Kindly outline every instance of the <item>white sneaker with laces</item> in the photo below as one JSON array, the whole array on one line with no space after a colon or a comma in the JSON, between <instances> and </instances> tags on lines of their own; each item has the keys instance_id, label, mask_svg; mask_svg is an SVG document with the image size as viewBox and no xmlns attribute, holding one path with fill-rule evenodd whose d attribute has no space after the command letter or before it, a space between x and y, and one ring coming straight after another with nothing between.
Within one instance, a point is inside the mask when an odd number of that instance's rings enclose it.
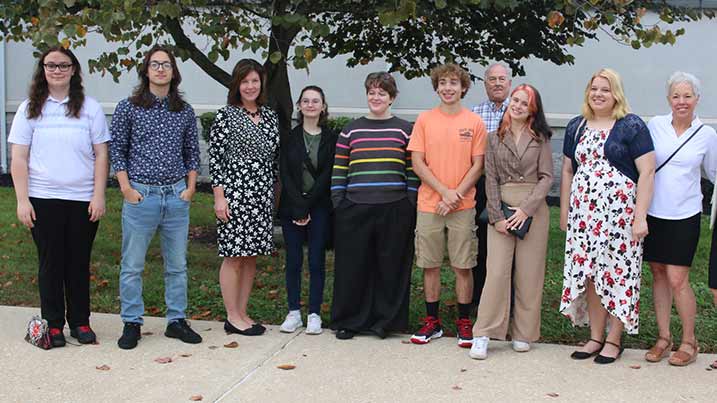
<instances>
[{"instance_id":1,"label":"white sneaker with laces","mask_svg":"<svg viewBox=\"0 0 717 403\"><path fill-rule=\"evenodd\" d=\"M303 326L300 310L293 310L288 313L284 321L280 327L280 331L286 333L292 333L297 330L297 328Z\"/></svg>"},{"instance_id":2,"label":"white sneaker with laces","mask_svg":"<svg viewBox=\"0 0 717 403\"><path fill-rule=\"evenodd\" d=\"M472 346L469 353L469 356L474 359L482 360L487 358L487 350L489 341L489 337L485 336L480 337L474 337Z\"/></svg>"},{"instance_id":3,"label":"white sneaker with laces","mask_svg":"<svg viewBox=\"0 0 717 403\"><path fill-rule=\"evenodd\" d=\"M306 334L315 335L321 334L323 330L322 327L322 321L320 315L314 313L310 313L307 318L307 323Z\"/></svg>"},{"instance_id":4,"label":"white sneaker with laces","mask_svg":"<svg viewBox=\"0 0 717 403\"><path fill-rule=\"evenodd\" d=\"M525 341L513 340L512 343L512 349L517 352L528 352L530 349L530 343Z\"/></svg>"}]
</instances>

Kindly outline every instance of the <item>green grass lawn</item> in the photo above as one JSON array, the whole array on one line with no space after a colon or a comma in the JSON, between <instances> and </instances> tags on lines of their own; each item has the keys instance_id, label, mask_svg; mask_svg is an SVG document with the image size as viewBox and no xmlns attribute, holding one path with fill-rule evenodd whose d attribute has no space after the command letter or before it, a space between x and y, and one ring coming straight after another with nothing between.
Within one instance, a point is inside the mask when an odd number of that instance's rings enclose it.
<instances>
[{"instance_id":1,"label":"green grass lawn","mask_svg":"<svg viewBox=\"0 0 717 403\"><path fill-rule=\"evenodd\" d=\"M218 282L218 270L221 259L217 256L214 241L214 223L211 194L198 193L192 204L188 260L189 270L189 316L197 319L222 320L225 314ZM29 231L18 223L15 214L15 198L12 188L0 188L0 305L39 306L37 286L37 255ZM121 195L117 189L108 189L108 214L102 221L93 249L91 287L92 310L96 312L119 313L118 281L121 244ZM557 227L558 210L553 207L551 233L544 291L542 335L545 342L575 343L588 337L587 328L575 329L558 311L562 282L564 235ZM283 268L283 252L280 248L276 256L259 258L259 270L250 303L250 312L253 317L268 323L279 324L287 310ZM707 287L707 266L710 245L708 220L706 216L703 220L701 239L691 272L691 282L697 296L698 311L697 324L697 336L703 351L717 352L717 309L713 306L711 294ZM148 252L144 281L145 306L149 316L162 316L165 310L163 292L163 270L159 245L156 238ZM648 348L657 335L651 292L652 277L645 266L642 283L641 325L639 336L625 336L625 346ZM442 318L451 330L455 314L455 296L453 290L453 275L447 268L443 271ZM413 271L410 319L412 329L416 328L424 311L421 269ZM333 281L333 257L328 254L325 303L322 307L323 320L328 323ZM673 311L673 335L680 335L677 313ZM303 300L308 300L308 271L305 270ZM121 324L117 322L117 333L121 331Z\"/></svg>"}]
</instances>

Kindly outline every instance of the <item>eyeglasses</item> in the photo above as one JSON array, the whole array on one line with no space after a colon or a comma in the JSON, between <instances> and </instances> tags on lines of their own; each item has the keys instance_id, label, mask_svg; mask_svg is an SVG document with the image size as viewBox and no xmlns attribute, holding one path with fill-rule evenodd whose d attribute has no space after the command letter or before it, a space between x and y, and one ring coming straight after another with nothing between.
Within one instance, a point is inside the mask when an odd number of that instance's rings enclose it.
<instances>
[{"instance_id":1,"label":"eyeglasses","mask_svg":"<svg viewBox=\"0 0 717 403\"><path fill-rule=\"evenodd\" d=\"M54 72L58 69L62 72L66 72L74 65L70 64L63 64L47 63L43 65L46 71L50 72Z\"/></svg>"},{"instance_id":2,"label":"eyeglasses","mask_svg":"<svg viewBox=\"0 0 717 403\"><path fill-rule=\"evenodd\" d=\"M504 76L497 77L493 76L492 77L488 77L487 80L489 83L493 84L497 82L502 83L504 83L508 81L508 77Z\"/></svg>"},{"instance_id":3,"label":"eyeglasses","mask_svg":"<svg viewBox=\"0 0 717 403\"><path fill-rule=\"evenodd\" d=\"M149 66L152 70L157 71L161 68L166 71L168 70L172 70L173 66L172 66L171 62L163 62L151 61L149 65Z\"/></svg>"}]
</instances>

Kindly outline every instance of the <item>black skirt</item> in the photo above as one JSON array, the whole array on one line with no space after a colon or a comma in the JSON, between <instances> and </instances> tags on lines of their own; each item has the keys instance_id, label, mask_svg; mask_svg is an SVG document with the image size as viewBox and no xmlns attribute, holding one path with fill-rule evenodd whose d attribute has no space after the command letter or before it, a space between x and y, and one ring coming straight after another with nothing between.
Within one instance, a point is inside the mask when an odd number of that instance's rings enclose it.
<instances>
[{"instance_id":1,"label":"black skirt","mask_svg":"<svg viewBox=\"0 0 717 403\"><path fill-rule=\"evenodd\" d=\"M647 215L647 221L649 233L644 242L644 251L643 260L647 262L661 263L663 264L683 266L691 266L699 239L701 219L701 212L691 217L677 220L663 219Z\"/></svg>"}]
</instances>

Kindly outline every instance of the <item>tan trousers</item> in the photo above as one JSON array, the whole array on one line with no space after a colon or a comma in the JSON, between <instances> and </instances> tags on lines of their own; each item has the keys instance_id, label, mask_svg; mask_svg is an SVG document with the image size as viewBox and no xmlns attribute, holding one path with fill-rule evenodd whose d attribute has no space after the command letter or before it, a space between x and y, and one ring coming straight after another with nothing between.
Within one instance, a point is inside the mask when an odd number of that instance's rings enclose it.
<instances>
[{"instance_id":1,"label":"tan trousers","mask_svg":"<svg viewBox=\"0 0 717 403\"><path fill-rule=\"evenodd\" d=\"M487 336L494 339L505 340L508 333L516 340L530 342L538 340L540 336L541 312L549 226L549 210L546 203L542 203L534 215L531 226L525 238L521 240L514 236L506 236L496 231L493 225L488 225L487 242L487 275L473 331L474 337ZM506 184L501 186L501 196L503 201L511 206L518 206L533 189L534 184ZM513 319L510 323L511 285L511 273L513 258L515 258L515 271L513 275L514 297Z\"/></svg>"}]
</instances>

